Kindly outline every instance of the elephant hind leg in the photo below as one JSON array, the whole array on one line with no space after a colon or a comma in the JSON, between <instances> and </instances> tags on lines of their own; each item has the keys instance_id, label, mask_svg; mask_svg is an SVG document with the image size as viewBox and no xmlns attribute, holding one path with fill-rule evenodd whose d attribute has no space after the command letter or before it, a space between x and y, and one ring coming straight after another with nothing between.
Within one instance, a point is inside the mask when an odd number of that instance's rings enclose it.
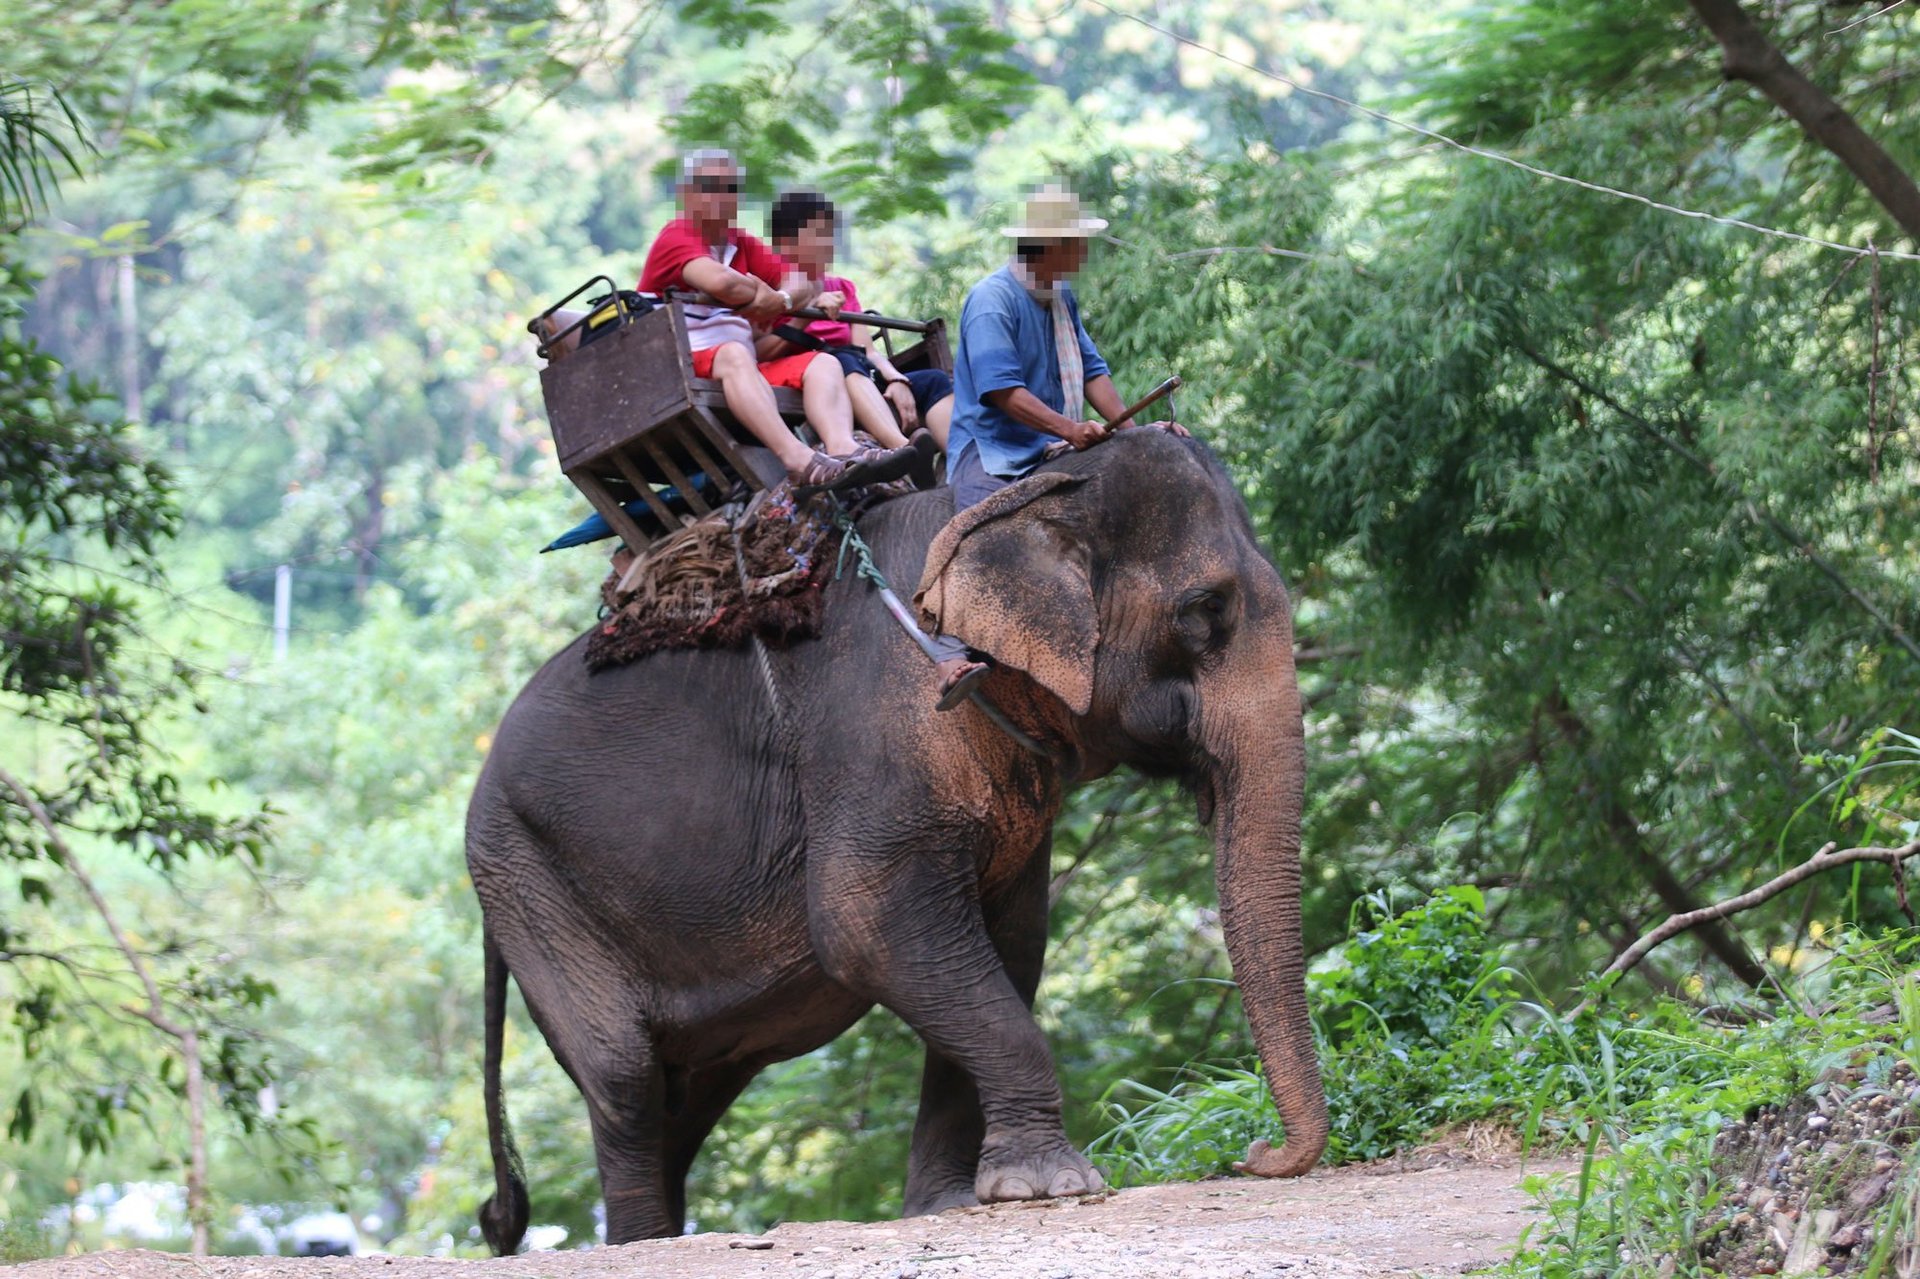
<instances>
[{"instance_id":1,"label":"elephant hind leg","mask_svg":"<svg viewBox=\"0 0 1920 1279\"><path fill-rule=\"evenodd\" d=\"M670 1107L665 1118L663 1142L668 1210L676 1233L684 1232L686 1219L686 1181L699 1150L724 1113L763 1068L760 1063L731 1063L692 1072L685 1077L683 1096L675 1099L679 1104Z\"/></svg>"},{"instance_id":2,"label":"elephant hind leg","mask_svg":"<svg viewBox=\"0 0 1920 1279\"><path fill-rule=\"evenodd\" d=\"M679 1234L667 1193L659 1071L649 1055L597 1073L596 1079L574 1074L587 1098L606 1215L606 1238L609 1245Z\"/></svg>"},{"instance_id":3,"label":"elephant hind leg","mask_svg":"<svg viewBox=\"0 0 1920 1279\"><path fill-rule=\"evenodd\" d=\"M517 862L520 873L513 892L494 892L477 877L488 926L548 1045L586 1100L607 1217L607 1242L614 1244L677 1233L666 1203L662 1148L664 1091L643 988L626 957L590 930L559 931L536 908L569 899L566 887L543 879L538 860L530 854Z\"/></svg>"}]
</instances>

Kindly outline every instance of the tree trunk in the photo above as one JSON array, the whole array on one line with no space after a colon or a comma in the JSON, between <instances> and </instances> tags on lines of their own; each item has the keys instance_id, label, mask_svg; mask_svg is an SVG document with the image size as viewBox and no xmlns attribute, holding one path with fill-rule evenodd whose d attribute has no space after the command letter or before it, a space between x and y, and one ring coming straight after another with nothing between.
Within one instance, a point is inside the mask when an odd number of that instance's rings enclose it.
<instances>
[{"instance_id":1,"label":"tree trunk","mask_svg":"<svg viewBox=\"0 0 1920 1279\"><path fill-rule=\"evenodd\" d=\"M1648 845L1637 820L1611 788L1601 788L1589 781L1581 787L1600 807L1602 821L1617 846L1627 855L1635 870L1672 914L1684 914L1703 905ZM1725 922L1716 920L1696 930L1705 948L1747 985L1757 987L1767 980L1766 972ZM1591 732L1556 687L1540 708L1569 747L1584 756L1591 738Z\"/></svg>"},{"instance_id":2,"label":"tree trunk","mask_svg":"<svg viewBox=\"0 0 1920 1279\"><path fill-rule=\"evenodd\" d=\"M118 258L116 267L119 337L119 355L123 407L130 421L145 423L142 376L143 337L139 326L135 261L131 254L123 254Z\"/></svg>"},{"instance_id":3,"label":"tree trunk","mask_svg":"<svg viewBox=\"0 0 1920 1279\"><path fill-rule=\"evenodd\" d=\"M1790 62L1736 0L1688 0L1691 6L1723 50L1723 72L1728 79L1750 82L1801 126L1808 136L1843 162L1913 242L1920 243L1920 185L1837 103Z\"/></svg>"}]
</instances>

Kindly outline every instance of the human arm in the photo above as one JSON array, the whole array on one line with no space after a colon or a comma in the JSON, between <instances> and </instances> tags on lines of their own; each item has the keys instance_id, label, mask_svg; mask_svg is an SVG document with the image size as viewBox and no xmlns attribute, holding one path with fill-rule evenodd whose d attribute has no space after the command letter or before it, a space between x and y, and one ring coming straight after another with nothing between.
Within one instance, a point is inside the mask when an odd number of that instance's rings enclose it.
<instances>
[{"instance_id":1,"label":"human arm","mask_svg":"<svg viewBox=\"0 0 1920 1279\"><path fill-rule=\"evenodd\" d=\"M1125 412L1126 405L1120 397L1109 375L1102 373L1087 379L1084 390L1087 400L1106 422L1111 424L1112 429L1123 429L1132 424L1132 419L1120 420L1117 416Z\"/></svg>"},{"instance_id":2,"label":"human arm","mask_svg":"<svg viewBox=\"0 0 1920 1279\"><path fill-rule=\"evenodd\" d=\"M756 334L754 342L756 360L761 363L799 353L802 348L784 338L772 333Z\"/></svg>"},{"instance_id":3,"label":"human arm","mask_svg":"<svg viewBox=\"0 0 1920 1279\"><path fill-rule=\"evenodd\" d=\"M1091 419L1076 420L1050 408L1023 386L987 391L982 398L988 403L1022 424L1064 440L1077 450L1083 450L1107 437L1108 431L1104 423Z\"/></svg>"},{"instance_id":4,"label":"human arm","mask_svg":"<svg viewBox=\"0 0 1920 1279\"><path fill-rule=\"evenodd\" d=\"M1020 354L1018 328L1012 315L992 304L977 305L975 297L970 297L961 317L960 347L972 371L972 385L980 402L994 408L1029 428L1068 441L1075 449L1085 449L1107 434L1100 422L1077 420L1049 407L1026 387L1026 374ZM1080 405L1067 406L1077 411Z\"/></svg>"},{"instance_id":5,"label":"human arm","mask_svg":"<svg viewBox=\"0 0 1920 1279\"><path fill-rule=\"evenodd\" d=\"M882 349L873 342L871 330L865 325L852 325L851 330L851 343L865 353L881 382L883 396L893 408L900 421L902 430L910 434L919 426L918 412L910 382L892 363Z\"/></svg>"}]
</instances>

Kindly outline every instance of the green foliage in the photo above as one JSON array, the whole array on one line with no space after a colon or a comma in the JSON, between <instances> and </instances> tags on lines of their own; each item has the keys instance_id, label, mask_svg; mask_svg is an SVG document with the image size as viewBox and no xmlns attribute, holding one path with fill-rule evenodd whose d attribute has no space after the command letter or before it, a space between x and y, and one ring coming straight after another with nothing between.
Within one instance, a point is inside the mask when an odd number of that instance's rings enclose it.
<instances>
[{"instance_id":1,"label":"green foliage","mask_svg":"<svg viewBox=\"0 0 1920 1279\"><path fill-rule=\"evenodd\" d=\"M1662 1259L1698 1274L1704 1224L1721 1197L1710 1158L1715 1137L1727 1123L1755 1107L1825 1090L1825 1072L1842 1065L1861 1070L1869 1085L1920 1055L1920 1005L1912 975L1920 944L1910 933L1873 940L1852 931L1828 936L1778 1003L1736 1023L1712 1020L1684 1000L1663 999L1643 1013L1603 1004L1570 1018L1517 998L1522 978L1494 961L1478 892L1455 888L1395 917L1372 901L1352 941L1310 978L1333 1133L1327 1158L1335 1163L1392 1155L1448 1125L1488 1118L1521 1132L1528 1144L1583 1153L1582 1170L1563 1184L1539 1182L1550 1216L1503 1272L1517 1276L1662 1273ZM1281 1128L1258 1067L1195 1066L1168 1092L1131 1083L1111 1106L1114 1124L1094 1151L1123 1182L1216 1175L1255 1138L1273 1138Z\"/></svg>"},{"instance_id":2,"label":"green foliage","mask_svg":"<svg viewBox=\"0 0 1920 1279\"><path fill-rule=\"evenodd\" d=\"M51 1243L45 1228L34 1222L0 1220L0 1263L15 1264L46 1258L52 1255Z\"/></svg>"},{"instance_id":3,"label":"green foliage","mask_svg":"<svg viewBox=\"0 0 1920 1279\"><path fill-rule=\"evenodd\" d=\"M1920 942L1911 934L1873 939L1851 932L1838 935L1777 1010L1746 1025L1715 1026L1670 1003L1645 1022L1596 1033L1596 1047L1562 1069L1578 1081L1565 1112L1566 1135L1585 1151L1583 1167L1568 1183L1538 1186L1550 1212L1546 1225L1532 1233L1503 1273L1557 1279L1601 1272L1620 1275L1701 1274L1706 1219L1725 1194L1710 1159L1714 1139L1726 1124L1757 1106L1825 1092L1824 1073L1839 1066L1860 1069L1868 1086L1885 1083L1894 1062L1920 1059L1920 1014L1912 990ZM1883 1224L1897 1230L1906 1195L1894 1195Z\"/></svg>"},{"instance_id":4,"label":"green foliage","mask_svg":"<svg viewBox=\"0 0 1920 1279\"><path fill-rule=\"evenodd\" d=\"M696 86L672 119L672 134L685 147L725 145L741 156L750 190L763 195L784 184L822 187L861 217L875 221L944 211L950 182L962 169L968 155L1011 119L1030 84L1030 76L1007 56L1015 43L972 0L951 0L931 5L885 0L830 11L802 35L775 21L770 4L720 5L701 2L686 12L703 23L729 23L743 45L749 33L765 37L762 57L741 71Z\"/></svg>"},{"instance_id":5,"label":"green foliage","mask_svg":"<svg viewBox=\"0 0 1920 1279\"><path fill-rule=\"evenodd\" d=\"M40 88L29 82L0 80L0 228L13 229L49 201L59 170L64 169L78 176L81 171L75 151L81 148L79 123L56 89ZM74 139L71 146L54 118L56 114Z\"/></svg>"},{"instance_id":6,"label":"green foliage","mask_svg":"<svg viewBox=\"0 0 1920 1279\"><path fill-rule=\"evenodd\" d=\"M9 727L0 757L0 891L19 905L0 914L0 1004L14 1033L0 1060L7 1061L6 1136L22 1146L55 1132L82 1165L119 1147L135 1124L153 1127L178 1116L185 1094L181 1027L191 1028L215 1099L244 1134L266 1127L279 1139L311 1141L292 1115L270 1124L256 1102L272 1070L250 1023L272 992L271 984L227 967L188 929L156 923L148 941L123 929L132 907L200 863L261 862L267 832L264 812L227 809L184 781L165 743L175 716L199 703L198 673L189 660L154 648L143 614L168 583L160 555L180 523L171 477L136 447L127 424L98 414L99 396L84 385L62 382L58 363L18 336L13 320L27 281L0 275L0 462L7 477L0 524L0 718ZM121 1013L130 1000L152 1030ZM101 891L103 862L116 877Z\"/></svg>"},{"instance_id":7,"label":"green foliage","mask_svg":"<svg viewBox=\"0 0 1920 1279\"><path fill-rule=\"evenodd\" d=\"M1483 897L1476 889L1451 888L1397 915L1386 896L1373 895L1356 904L1352 939L1310 975L1309 985L1331 1125L1328 1159L1336 1163L1380 1158L1419 1141L1441 1125L1503 1113L1515 1103L1516 1063L1538 1057L1540 1049L1514 1028L1520 1019L1513 975L1500 965L1488 935ZM1167 1092L1129 1081L1109 1095L1111 1127L1094 1146L1124 1182L1205 1176L1220 1172L1256 1138L1271 1138L1282 1129L1258 1064L1248 1068L1199 1066Z\"/></svg>"}]
</instances>

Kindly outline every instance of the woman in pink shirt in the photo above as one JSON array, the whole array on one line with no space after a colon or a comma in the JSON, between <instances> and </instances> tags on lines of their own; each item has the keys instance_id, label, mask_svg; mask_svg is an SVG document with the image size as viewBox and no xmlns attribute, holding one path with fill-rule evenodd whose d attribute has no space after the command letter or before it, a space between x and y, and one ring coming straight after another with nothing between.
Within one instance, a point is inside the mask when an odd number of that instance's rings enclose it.
<instances>
[{"instance_id":1,"label":"woman in pink shirt","mask_svg":"<svg viewBox=\"0 0 1920 1279\"><path fill-rule=\"evenodd\" d=\"M944 449L953 407L951 376L939 369L900 373L874 343L869 329L840 320L807 321L802 332L822 343L841 361L856 423L884 447L899 447L924 430L939 449ZM834 258L838 219L836 209L823 195L808 191L793 191L778 197L770 214L770 239L775 251L798 270L818 282L822 290L843 294L842 309L857 312L863 309L852 281L829 273ZM762 359L779 349L795 349L789 342L785 348L763 348Z\"/></svg>"}]
</instances>

